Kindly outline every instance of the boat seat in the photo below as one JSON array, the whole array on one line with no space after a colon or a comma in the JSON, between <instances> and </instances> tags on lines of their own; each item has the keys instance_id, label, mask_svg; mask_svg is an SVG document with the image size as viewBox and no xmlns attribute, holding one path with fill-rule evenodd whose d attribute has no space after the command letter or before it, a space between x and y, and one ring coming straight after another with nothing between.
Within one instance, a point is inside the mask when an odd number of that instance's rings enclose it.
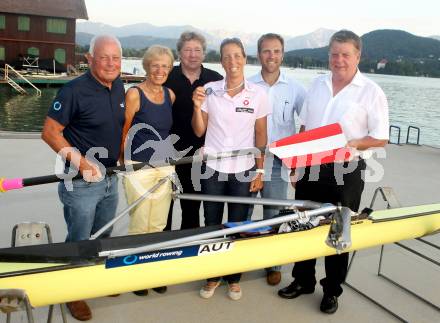
<instances>
[{"instance_id":1,"label":"boat seat","mask_svg":"<svg viewBox=\"0 0 440 323\"><path fill-rule=\"evenodd\" d=\"M39 222L24 222L15 225L12 231L12 235L11 246L14 247L24 246L35 245L46 243L52 243L52 238L50 229L47 223Z\"/></svg>"},{"instance_id":2,"label":"boat seat","mask_svg":"<svg viewBox=\"0 0 440 323\"><path fill-rule=\"evenodd\" d=\"M13 227L12 232L11 246L14 247L34 245L53 242L51 232L49 225L43 222L24 222L17 224ZM11 312L26 309L28 320L29 323L34 323L31 306L25 291L17 289L11 289L9 290L0 290L0 309L6 313L7 317L7 323L10 323L11 316ZM64 304L59 304L63 323L67 322L65 311ZM50 323L52 320L54 305L50 305L49 309L47 322Z\"/></svg>"}]
</instances>

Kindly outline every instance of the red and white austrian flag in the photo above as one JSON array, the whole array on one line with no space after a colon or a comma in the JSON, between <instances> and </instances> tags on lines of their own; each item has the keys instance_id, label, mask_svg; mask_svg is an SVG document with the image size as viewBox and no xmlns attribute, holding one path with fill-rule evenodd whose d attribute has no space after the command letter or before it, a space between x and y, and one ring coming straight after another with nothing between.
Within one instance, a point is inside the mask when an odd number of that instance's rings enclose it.
<instances>
[{"instance_id":1,"label":"red and white austrian flag","mask_svg":"<svg viewBox=\"0 0 440 323\"><path fill-rule=\"evenodd\" d=\"M348 161L352 159L352 150L346 147L347 141L341 127L337 122L329 125L317 128L284 138L274 142L269 147L269 151L282 160L287 167L292 168L319 165L328 163Z\"/></svg>"}]
</instances>

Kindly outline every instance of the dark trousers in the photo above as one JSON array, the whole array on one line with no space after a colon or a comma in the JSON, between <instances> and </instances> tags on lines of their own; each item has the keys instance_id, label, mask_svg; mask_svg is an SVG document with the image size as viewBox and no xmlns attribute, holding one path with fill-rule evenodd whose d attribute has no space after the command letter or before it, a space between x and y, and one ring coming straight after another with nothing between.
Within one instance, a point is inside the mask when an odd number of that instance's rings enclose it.
<instances>
[{"instance_id":1,"label":"dark trousers","mask_svg":"<svg viewBox=\"0 0 440 323\"><path fill-rule=\"evenodd\" d=\"M243 181L243 178L249 178L249 171L237 174L229 174L221 173L211 170L209 171L215 173L211 177L202 181L202 194L250 197L252 195L249 191L250 181ZM224 206L224 202L211 202L203 201L204 210L205 226L222 224ZM245 221L247 218L249 208L249 204L228 203L228 222L234 222ZM223 277L228 283L238 283L241 277L241 273L228 275ZM208 281L218 281L221 277L209 278Z\"/></svg>"},{"instance_id":2,"label":"dark trousers","mask_svg":"<svg viewBox=\"0 0 440 323\"><path fill-rule=\"evenodd\" d=\"M330 203L348 207L354 211L358 211L364 186L363 173L366 167L365 161L361 158L360 160L342 164L332 164L322 165L314 169L308 167L297 171L304 171L304 176L298 182L296 188L295 198L301 200L312 200L317 202ZM323 287L324 294L331 296L340 296L343 291L341 285L345 280L347 273L349 254L345 253L338 255L334 255L325 257L325 267L326 277L319 282ZM316 285L315 271L316 259L307 260L295 263L292 271L292 275L297 283L302 286L308 288L312 288ZM310 174L319 168L319 180L313 180L313 175ZM355 168L352 172L344 175L345 169L350 169Z\"/></svg>"},{"instance_id":3,"label":"dark trousers","mask_svg":"<svg viewBox=\"0 0 440 323\"><path fill-rule=\"evenodd\" d=\"M200 209L201 201L180 200L181 211L181 217L182 217L180 230L187 229L196 228L200 227L199 213ZM191 169L193 166L192 164L185 164L183 165L176 165L175 170L177 174L183 189L183 193L200 193L200 191L195 191L191 178ZM168 216L167 224L164 230L171 230L172 220L172 215L174 202L172 200ZM200 167L200 165L193 165L196 167Z\"/></svg>"}]
</instances>

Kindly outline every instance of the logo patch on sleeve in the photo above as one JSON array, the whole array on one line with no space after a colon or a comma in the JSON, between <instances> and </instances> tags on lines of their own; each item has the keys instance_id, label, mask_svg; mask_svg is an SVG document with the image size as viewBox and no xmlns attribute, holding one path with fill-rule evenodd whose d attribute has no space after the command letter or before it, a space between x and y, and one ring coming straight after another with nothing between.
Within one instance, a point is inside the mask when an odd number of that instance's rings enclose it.
<instances>
[{"instance_id":1,"label":"logo patch on sleeve","mask_svg":"<svg viewBox=\"0 0 440 323\"><path fill-rule=\"evenodd\" d=\"M53 108L56 112L57 111L61 110L62 106L62 105L59 101L55 101L53 104Z\"/></svg>"}]
</instances>

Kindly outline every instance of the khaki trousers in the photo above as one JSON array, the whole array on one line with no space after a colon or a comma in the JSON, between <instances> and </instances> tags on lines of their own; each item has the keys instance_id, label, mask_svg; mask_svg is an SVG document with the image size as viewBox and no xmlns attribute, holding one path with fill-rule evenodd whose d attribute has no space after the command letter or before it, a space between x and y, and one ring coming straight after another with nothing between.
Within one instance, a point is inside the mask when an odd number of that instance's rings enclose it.
<instances>
[{"instance_id":1,"label":"khaki trousers","mask_svg":"<svg viewBox=\"0 0 440 323\"><path fill-rule=\"evenodd\" d=\"M159 187L159 188L130 211L130 217L128 233L133 234L147 233L163 231L166 225L171 200L172 186L171 180L168 180ZM163 178L170 175L174 172L174 166L166 166L157 168L141 170L126 174L123 179L127 202L129 205L134 202Z\"/></svg>"}]
</instances>

